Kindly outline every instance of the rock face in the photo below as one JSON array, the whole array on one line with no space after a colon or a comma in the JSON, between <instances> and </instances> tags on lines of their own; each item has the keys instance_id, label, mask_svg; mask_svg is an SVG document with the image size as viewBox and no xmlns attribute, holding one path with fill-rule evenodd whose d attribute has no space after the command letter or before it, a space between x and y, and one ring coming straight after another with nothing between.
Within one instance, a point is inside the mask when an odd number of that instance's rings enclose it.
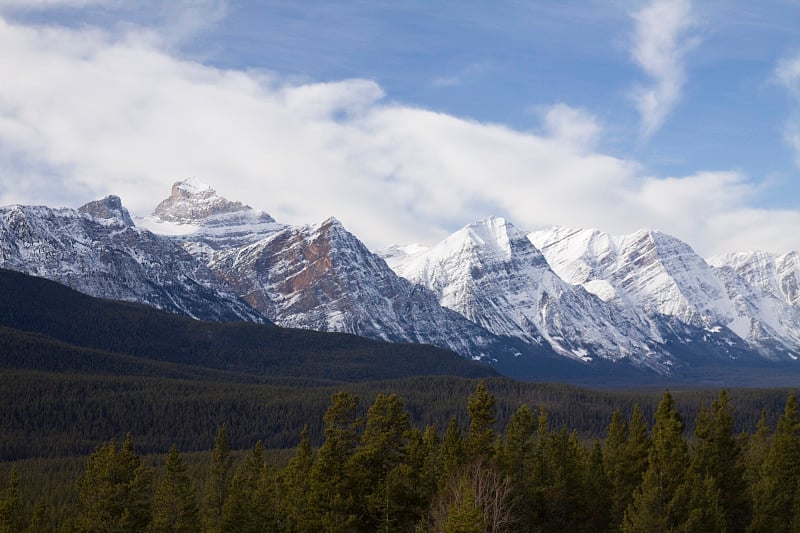
<instances>
[{"instance_id":1,"label":"rock face","mask_svg":"<svg viewBox=\"0 0 800 533\"><path fill-rule=\"evenodd\" d=\"M93 296L144 303L161 309L201 319L221 321L251 320L263 321L261 314L219 284L213 273L173 241L135 227L127 212L115 196L82 206L80 210L24 206L0 207L0 266L57 281L79 291Z\"/></svg>"},{"instance_id":2,"label":"rock face","mask_svg":"<svg viewBox=\"0 0 800 533\"><path fill-rule=\"evenodd\" d=\"M245 206L240 202L233 202L219 196L214 189L193 179L188 179L174 183L169 197L161 202L154 211L154 215L163 221L184 224L195 224L212 216L252 210L249 206ZM270 221L274 222L270 217Z\"/></svg>"},{"instance_id":3,"label":"rock face","mask_svg":"<svg viewBox=\"0 0 800 533\"><path fill-rule=\"evenodd\" d=\"M118 220L131 227L135 225L127 209L123 207L120 197L111 195L103 199L87 203L78 209L79 212L87 214L97 219L112 220Z\"/></svg>"},{"instance_id":4,"label":"rock face","mask_svg":"<svg viewBox=\"0 0 800 533\"><path fill-rule=\"evenodd\" d=\"M327 331L346 332L390 341L426 343L449 348L475 359L489 359L497 344L492 335L455 312L442 308L432 293L397 276L380 257L372 253L334 218L315 225L287 227L252 245L220 254L209 266L252 305L265 311L270 318L280 325Z\"/></svg>"}]
</instances>

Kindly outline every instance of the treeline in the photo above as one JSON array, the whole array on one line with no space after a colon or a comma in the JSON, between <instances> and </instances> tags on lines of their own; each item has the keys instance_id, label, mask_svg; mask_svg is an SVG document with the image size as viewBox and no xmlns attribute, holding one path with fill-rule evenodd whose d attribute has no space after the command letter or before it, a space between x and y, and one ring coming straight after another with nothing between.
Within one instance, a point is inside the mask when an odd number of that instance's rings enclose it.
<instances>
[{"instance_id":1,"label":"treeline","mask_svg":"<svg viewBox=\"0 0 800 533\"><path fill-rule=\"evenodd\" d=\"M185 458L174 445L163 463L156 469L136 453L130 434L121 445L111 439L95 449L73 487L73 507L53 511L43 498L23 502L21 487L25 474L14 469L0 498L0 530L21 531L312 531L442 531L446 532L561 531L732 531L775 532L800 530L800 417L793 393L784 399L784 410L773 429L763 413L752 432L736 434L731 399L725 391L699 406L690 436L671 392L664 392L651 420L637 405L628 415L615 409L601 439L586 440L568 426L554 424L545 407L518 406L501 432L497 432L498 400L482 381L466 401L466 421L451 418L444 428L417 425L397 394L378 394L364 415L358 395L344 391L335 393L324 415L323 444L315 449L305 428L288 461L270 461L261 442L234 459L225 425L217 430L214 447L201 469L188 469Z\"/></svg>"},{"instance_id":2,"label":"treeline","mask_svg":"<svg viewBox=\"0 0 800 533\"><path fill-rule=\"evenodd\" d=\"M368 407L379 393L394 393L403 398L413 424L422 427L431 424L442 430L454 415L462 425L469 419L464 400L475 388L478 380L457 377L431 376L362 383L329 383L300 378L274 378L268 383L245 383L208 379L178 379L150 376L120 376L46 373L21 370L0 371L0 462L37 457L59 457L89 454L99 442L124 438L128 431L135 435L138 451L147 454L164 454L174 442L182 452L207 450L220 424L229 427L229 438L233 449L246 449L260 439L266 448L294 448L302 426L307 425L312 446L320 446L324 437L322 416L333 393L343 389L362 397L359 416L365 416ZM659 401L660 391L594 391L564 384L524 383L504 378L491 378L484 380L496 396L496 431L501 432L519 405L543 405L556 428L564 425L578 431L582 439L602 437L613 411L618 408L628 417L636 404L650 420ZM738 389L731 391L736 412L736 433L753 429L763 408L770 424L775 424L789 390L765 389ZM714 392L705 390L674 391L675 399L691 431L700 403L710 401Z\"/></svg>"}]
</instances>

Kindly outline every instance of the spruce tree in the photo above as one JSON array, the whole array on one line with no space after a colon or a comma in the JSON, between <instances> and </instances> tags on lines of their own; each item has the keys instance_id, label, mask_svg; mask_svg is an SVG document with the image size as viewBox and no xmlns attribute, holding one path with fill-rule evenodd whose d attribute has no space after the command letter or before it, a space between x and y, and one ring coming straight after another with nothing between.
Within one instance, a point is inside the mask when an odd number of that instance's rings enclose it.
<instances>
[{"instance_id":1,"label":"spruce tree","mask_svg":"<svg viewBox=\"0 0 800 533\"><path fill-rule=\"evenodd\" d=\"M673 507L677 507L683 510L683 515L680 519L681 523L671 529L688 533L696 532L711 533L723 533L733 530L726 528L724 507L722 502L723 497L716 480L708 473L704 474L694 468L688 468L684 483L679 487L673 500Z\"/></svg>"},{"instance_id":2,"label":"spruce tree","mask_svg":"<svg viewBox=\"0 0 800 533\"><path fill-rule=\"evenodd\" d=\"M221 425L218 430L215 439L214 447L212 451L208 474L205 482L200 511L201 515L201 523L205 531L219 531L222 510L227 494L232 462L228 441L226 425Z\"/></svg>"},{"instance_id":3,"label":"spruce tree","mask_svg":"<svg viewBox=\"0 0 800 533\"><path fill-rule=\"evenodd\" d=\"M411 469L411 476L413 481L414 503L417 507L413 514L421 516L429 506L435 494L440 473L439 454L439 439L436 429L433 425L427 425L423 434L416 428L412 428L408 434L408 458L407 463Z\"/></svg>"},{"instance_id":4,"label":"spruce tree","mask_svg":"<svg viewBox=\"0 0 800 533\"><path fill-rule=\"evenodd\" d=\"M46 533L54 530L54 526L50 510L43 500L38 500L35 505L30 523L25 531L28 533Z\"/></svg>"},{"instance_id":5,"label":"spruce tree","mask_svg":"<svg viewBox=\"0 0 800 533\"><path fill-rule=\"evenodd\" d=\"M23 505L19 493L19 489L20 479L15 466L13 466L11 472L7 488L0 495L0 533L15 533L23 530L26 520Z\"/></svg>"},{"instance_id":6,"label":"spruce tree","mask_svg":"<svg viewBox=\"0 0 800 533\"><path fill-rule=\"evenodd\" d=\"M628 424L620 410L616 409L613 413L607 432L603 452L604 465L608 480L610 493L609 526L611 530L616 530L621 523L626 509L631 502L633 493L640 480L636 479L634 484L629 473L631 468L627 456L628 432Z\"/></svg>"},{"instance_id":7,"label":"spruce tree","mask_svg":"<svg viewBox=\"0 0 800 533\"><path fill-rule=\"evenodd\" d=\"M697 472L699 479L704 482L713 482L719 493L726 531L745 531L750 521L750 502L745 475L745 467L740 441L733 436L734 418L729 406L729 397L723 389L709 411L702 405L695 424L696 449L692 462L692 469Z\"/></svg>"},{"instance_id":8,"label":"spruce tree","mask_svg":"<svg viewBox=\"0 0 800 533\"><path fill-rule=\"evenodd\" d=\"M787 400L783 415L779 418L773 441L762 465L760 477L753 490L754 501L752 521L750 531L788 531L792 523L796 493L800 484L800 420L797 403L794 394L790 394Z\"/></svg>"},{"instance_id":9,"label":"spruce tree","mask_svg":"<svg viewBox=\"0 0 800 533\"><path fill-rule=\"evenodd\" d=\"M410 429L409 415L405 410L402 402L395 394L389 395L379 394L368 411L365 430L360 440L361 447L352 459L354 473L358 476L359 492L363 499L364 527L371 531L393 531L406 528L410 517L403 511L413 506L414 494L411 477L412 473L407 464L407 435Z\"/></svg>"},{"instance_id":10,"label":"spruce tree","mask_svg":"<svg viewBox=\"0 0 800 533\"><path fill-rule=\"evenodd\" d=\"M357 416L359 397L343 391L332 396L332 402L324 416L325 427L324 431L325 441L319 450L310 474L309 503L313 530L335 532L352 531L358 522L358 492L350 461L357 448L362 422Z\"/></svg>"},{"instance_id":11,"label":"spruce tree","mask_svg":"<svg viewBox=\"0 0 800 533\"><path fill-rule=\"evenodd\" d=\"M601 446L599 440L595 440L586 462L583 499L586 516L585 522L579 528L585 531L606 531L609 527L612 504L611 485L606 474Z\"/></svg>"},{"instance_id":12,"label":"spruce tree","mask_svg":"<svg viewBox=\"0 0 800 533\"><path fill-rule=\"evenodd\" d=\"M286 515L283 511L281 496L282 485L277 472L269 465L265 463L262 467L252 499L253 511L252 519L256 530L269 532L276 531L286 532L291 531Z\"/></svg>"},{"instance_id":13,"label":"spruce tree","mask_svg":"<svg viewBox=\"0 0 800 533\"><path fill-rule=\"evenodd\" d=\"M173 444L167 457L164 469L164 474L155 492L153 507L153 519L150 530L156 532L196 532L199 528L199 518L195 492L192 486L184 464L175 444Z\"/></svg>"},{"instance_id":14,"label":"spruce tree","mask_svg":"<svg viewBox=\"0 0 800 533\"><path fill-rule=\"evenodd\" d=\"M746 437L744 443L745 471L745 476L751 503L753 500L753 491L761 476L761 470L770 447L773 438L772 429L767 422L766 411L762 409L760 416L757 422L755 433Z\"/></svg>"},{"instance_id":15,"label":"spruce tree","mask_svg":"<svg viewBox=\"0 0 800 533\"><path fill-rule=\"evenodd\" d=\"M447 514L442 529L446 533L483 533L487 531L487 520L481 506L477 501L475 491L468 477L464 476L459 481L456 496L447 507Z\"/></svg>"},{"instance_id":16,"label":"spruce tree","mask_svg":"<svg viewBox=\"0 0 800 533\"><path fill-rule=\"evenodd\" d=\"M314 459L310 444L307 425L301 430L301 438L293 456L280 473L279 484L281 491L281 511L285 519L284 529L288 532L298 532L308 530L308 521L307 496L310 485L310 475Z\"/></svg>"},{"instance_id":17,"label":"spruce tree","mask_svg":"<svg viewBox=\"0 0 800 533\"><path fill-rule=\"evenodd\" d=\"M687 445L682 436L684 425L677 411L671 394L667 391L662 398L655 415L655 421L652 432L652 444L648 459L648 466L643 478L641 486L635 492L633 501L626 512L622 530L628 532L663 532L671 530L681 524L686 511L675 506L673 501L679 488L684 481L689 458Z\"/></svg>"},{"instance_id":18,"label":"spruce tree","mask_svg":"<svg viewBox=\"0 0 800 533\"><path fill-rule=\"evenodd\" d=\"M512 495L516 503L515 507L518 517L518 524L522 531L527 531L530 526L531 520L530 512L531 508L531 502L529 496L529 487L530 475L528 471L528 463L535 447L534 435L537 425L536 417L527 405L521 405L511 417L507 426L499 459L500 471L511 480Z\"/></svg>"},{"instance_id":19,"label":"spruce tree","mask_svg":"<svg viewBox=\"0 0 800 533\"><path fill-rule=\"evenodd\" d=\"M260 440L251 451L246 454L242 462L237 469L229 485L227 496L223 505L219 528L224 532L253 533L260 531L260 527L253 498L258 488L259 479L264 466L263 447Z\"/></svg>"},{"instance_id":20,"label":"spruce tree","mask_svg":"<svg viewBox=\"0 0 800 533\"><path fill-rule=\"evenodd\" d=\"M79 518L78 523L82 529L97 530L132 531L141 531L148 527L152 516L152 474L134 451L131 437L129 433L119 451L114 440L99 446L89 458L84 472L77 482Z\"/></svg>"},{"instance_id":21,"label":"spruce tree","mask_svg":"<svg viewBox=\"0 0 800 533\"><path fill-rule=\"evenodd\" d=\"M493 458L493 448L496 436L493 429L495 421L495 397L487 389L483 381L478 384L475 392L469 397L467 407L470 420L466 441L466 461L487 460Z\"/></svg>"},{"instance_id":22,"label":"spruce tree","mask_svg":"<svg viewBox=\"0 0 800 533\"><path fill-rule=\"evenodd\" d=\"M451 417L442 440L440 451L440 472L439 485L440 489L446 488L452 477L458 473L466 461L465 446L460 427L456 418Z\"/></svg>"}]
</instances>

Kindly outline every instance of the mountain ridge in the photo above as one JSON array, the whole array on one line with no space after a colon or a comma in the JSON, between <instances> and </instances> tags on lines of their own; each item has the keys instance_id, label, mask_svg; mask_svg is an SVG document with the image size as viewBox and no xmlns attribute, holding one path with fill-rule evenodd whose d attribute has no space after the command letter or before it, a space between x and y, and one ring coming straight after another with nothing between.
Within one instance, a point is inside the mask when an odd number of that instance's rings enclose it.
<instances>
[{"instance_id":1,"label":"mountain ridge","mask_svg":"<svg viewBox=\"0 0 800 533\"><path fill-rule=\"evenodd\" d=\"M534 380L596 372L641 372L665 376L691 375L694 368L737 365L747 367L794 362L800 355L800 262L797 254L732 254L706 262L687 244L663 232L645 229L626 235L556 227L526 234L498 216L471 223L434 246L396 246L374 253L333 217L315 224L293 225L279 223L268 214L219 196L213 188L191 179L177 182L149 217L132 219L117 197L108 197L74 210L14 206L0 209L0 265L47 276L99 296L119 298L121 289L112 269L131 262L124 273L135 280L159 281L176 295L172 306L145 294L136 296L134 282L122 298L193 316L198 312L177 305L194 293L194 304L225 307L238 320L269 320L281 325L323 331L339 331L388 341L432 344L456 351L466 358L487 362L509 375ZM110 249L121 261L100 260L97 249ZM178 276L157 275L164 262L175 266ZM109 285L84 286L74 280L99 278ZM200 296L191 291L195 285L206 290Z\"/></svg>"}]
</instances>

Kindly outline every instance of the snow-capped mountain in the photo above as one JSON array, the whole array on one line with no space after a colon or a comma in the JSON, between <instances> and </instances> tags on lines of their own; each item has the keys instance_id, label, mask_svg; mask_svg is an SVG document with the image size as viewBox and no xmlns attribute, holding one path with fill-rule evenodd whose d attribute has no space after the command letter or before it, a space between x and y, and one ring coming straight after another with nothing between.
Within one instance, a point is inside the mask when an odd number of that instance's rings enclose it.
<instances>
[{"instance_id":1,"label":"snow-capped mountain","mask_svg":"<svg viewBox=\"0 0 800 533\"><path fill-rule=\"evenodd\" d=\"M251 244L283 228L284 224L279 224L267 213L254 210L249 206L220 197L213 188L194 179L188 179L175 182L172 187L170 196L158 204L151 216L137 220L139 225L159 234L171 236L174 240L181 243L191 254L206 264L211 262L215 253Z\"/></svg>"},{"instance_id":2,"label":"snow-capped mountain","mask_svg":"<svg viewBox=\"0 0 800 533\"><path fill-rule=\"evenodd\" d=\"M660 372L667 372L670 362L659 332L628 307L605 302L580 286L567 283L552 270L540 251L513 225L501 218L490 218L464 227L430 249L389 249L383 255L395 271L405 278L428 287L438 296L441 304L460 313L497 334L517 337L529 343L548 344L559 354L587 361L597 358L615 361L625 359L638 366L644 366Z\"/></svg>"},{"instance_id":3,"label":"snow-capped mountain","mask_svg":"<svg viewBox=\"0 0 800 533\"><path fill-rule=\"evenodd\" d=\"M730 346L732 357L747 350L756 350L763 356L779 358L770 348L778 330L792 329L791 324L775 328L775 320L762 321L761 316L773 312L776 308L760 302L764 292L776 276L776 270L754 274L746 261L736 262L737 254L718 259L718 268L714 268L682 241L658 231L641 230L629 235L612 235L595 230L576 230L557 227L531 233L527 236L542 252L555 271L566 281L584 286L606 300L642 310L648 320L667 321L668 330L661 329L665 335L679 327L691 327L699 331L703 342L714 344L718 352ZM783 316L797 315L797 308L791 313L784 303ZM759 292L752 289L758 282L765 287ZM800 346L795 340L791 349L796 353ZM760 312L764 305L770 309ZM731 268L722 268L730 262Z\"/></svg>"},{"instance_id":4,"label":"snow-capped mountain","mask_svg":"<svg viewBox=\"0 0 800 533\"><path fill-rule=\"evenodd\" d=\"M595 230L550 229L526 234L499 217L468 225L433 247L396 246L375 254L333 217L315 225L286 225L246 205L220 197L213 188L193 180L176 181L169 194L147 218L132 218L118 197L110 196L74 210L29 206L0 207L0 266L46 277L95 296L140 302L178 313L209 320L271 320L284 326L350 333L397 342L421 342L452 349L465 357L486 361L512 376L561 378L579 373L604 372L607 377L640 375L642 370L673 376L712 375L721 368L736 372L800 358L800 254L773 255L760 253L730 254L705 261L681 240L650 229L619 237Z\"/></svg>"},{"instance_id":5,"label":"snow-capped mountain","mask_svg":"<svg viewBox=\"0 0 800 533\"><path fill-rule=\"evenodd\" d=\"M575 230L564 228L552 228L547 230L530 233L528 237L542 252L555 272L567 282L581 285L605 300L631 304L642 309L649 315L661 315L673 317L683 323L699 327L711 327L732 323L735 315L723 285L714 275L708 264L685 243L669 235L656 231L644 229L629 235L615 236L595 230Z\"/></svg>"},{"instance_id":6,"label":"snow-capped mountain","mask_svg":"<svg viewBox=\"0 0 800 533\"><path fill-rule=\"evenodd\" d=\"M202 319L222 321L248 320L263 321L263 317L246 303L220 285L215 275L173 241L134 226L130 216L118 197L110 196L105 199L89 203L78 210L18 205L0 208L0 266L53 280L90 295L105 298L141 302L161 309Z\"/></svg>"},{"instance_id":7,"label":"snow-capped mountain","mask_svg":"<svg viewBox=\"0 0 800 533\"><path fill-rule=\"evenodd\" d=\"M781 255L758 252L728 253L727 255L709 258L709 264L714 268L714 272L724 285L735 311L738 332L766 357L774 359L786 358L795 359L800 356L800 254L793 252Z\"/></svg>"},{"instance_id":8,"label":"snow-capped mountain","mask_svg":"<svg viewBox=\"0 0 800 533\"><path fill-rule=\"evenodd\" d=\"M282 326L351 333L373 338L401 342L418 342L449 348L467 357L489 360L516 352L501 339L453 311L443 308L432 293L397 276L381 258L371 252L333 217L318 224L293 226L278 224L267 213L257 213L247 206L219 197L211 187L194 182L178 182L173 185L170 198L161 202L146 224L154 230L173 231L175 241L203 262L242 298L271 320Z\"/></svg>"}]
</instances>

